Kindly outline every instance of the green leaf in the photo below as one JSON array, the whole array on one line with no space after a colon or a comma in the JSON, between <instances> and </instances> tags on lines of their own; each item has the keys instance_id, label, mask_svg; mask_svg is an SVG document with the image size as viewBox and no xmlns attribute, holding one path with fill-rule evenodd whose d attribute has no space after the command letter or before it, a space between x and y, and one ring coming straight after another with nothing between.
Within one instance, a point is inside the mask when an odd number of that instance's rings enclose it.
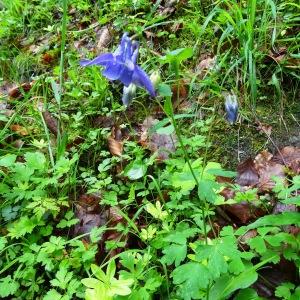
<instances>
[{"instance_id":1,"label":"green leaf","mask_svg":"<svg viewBox=\"0 0 300 300\"><path fill-rule=\"evenodd\" d=\"M163 249L164 256L162 258L162 262L167 263L165 264L170 265L174 263L175 261L175 266L178 267L181 262L186 258L187 252L187 247L184 243L184 245L171 244Z\"/></svg>"},{"instance_id":2,"label":"green leaf","mask_svg":"<svg viewBox=\"0 0 300 300\"><path fill-rule=\"evenodd\" d=\"M43 153L39 152L28 152L24 154L24 156L28 166L29 167L35 170L43 170L45 166L46 160L45 156Z\"/></svg>"},{"instance_id":3,"label":"green leaf","mask_svg":"<svg viewBox=\"0 0 300 300\"><path fill-rule=\"evenodd\" d=\"M96 289L101 283L102 282L94 278L85 278L81 280L82 284L89 288Z\"/></svg>"},{"instance_id":4,"label":"green leaf","mask_svg":"<svg viewBox=\"0 0 300 300\"><path fill-rule=\"evenodd\" d=\"M164 97L170 97L172 96L172 92L170 86L166 84L162 83L161 82L158 86L158 90L159 94L160 95Z\"/></svg>"},{"instance_id":5,"label":"green leaf","mask_svg":"<svg viewBox=\"0 0 300 300\"><path fill-rule=\"evenodd\" d=\"M52 286L57 287L58 287L64 290L67 289L68 285L71 280L73 276L73 272L68 272L67 268L62 266L56 274L54 279L50 281Z\"/></svg>"},{"instance_id":6,"label":"green leaf","mask_svg":"<svg viewBox=\"0 0 300 300\"><path fill-rule=\"evenodd\" d=\"M175 129L173 125L169 125L169 126L159 128L156 132L159 134L170 135L174 132Z\"/></svg>"},{"instance_id":7,"label":"green leaf","mask_svg":"<svg viewBox=\"0 0 300 300\"><path fill-rule=\"evenodd\" d=\"M27 233L31 233L36 226L45 224L44 223L44 222L39 220L35 217L33 217L29 219L28 216L23 216L11 225L8 229L9 233L8 236L12 237L13 238L19 238L27 234Z\"/></svg>"},{"instance_id":8,"label":"green leaf","mask_svg":"<svg viewBox=\"0 0 300 300\"><path fill-rule=\"evenodd\" d=\"M203 180L199 180L198 193L199 197L202 201L206 201L212 203L214 203L216 199L217 195L216 196L215 190L218 189L219 185L219 184L215 182L216 181L201 179Z\"/></svg>"},{"instance_id":9,"label":"green leaf","mask_svg":"<svg viewBox=\"0 0 300 300\"><path fill-rule=\"evenodd\" d=\"M218 279L216 280L214 284L210 290L209 296L209 300L221 300L225 299L231 294L235 291L239 289L243 289L248 287L256 281L258 277L256 270L252 267L235 277L231 275L224 275Z\"/></svg>"},{"instance_id":10,"label":"green leaf","mask_svg":"<svg viewBox=\"0 0 300 300\"><path fill-rule=\"evenodd\" d=\"M97 243L101 238L103 233L105 232L106 228L105 226L100 226L102 227L95 227L91 230L90 234L90 238L92 243Z\"/></svg>"},{"instance_id":11,"label":"green leaf","mask_svg":"<svg viewBox=\"0 0 300 300\"><path fill-rule=\"evenodd\" d=\"M111 206L116 206L118 203L117 196L117 192L113 191L108 191L110 192L106 192L103 194L103 198L101 200L101 204L103 204Z\"/></svg>"},{"instance_id":12,"label":"green leaf","mask_svg":"<svg viewBox=\"0 0 300 300\"><path fill-rule=\"evenodd\" d=\"M173 114L173 108L172 104L171 97L167 97L165 100L164 105L164 110L167 116L171 117Z\"/></svg>"},{"instance_id":13,"label":"green leaf","mask_svg":"<svg viewBox=\"0 0 300 300\"><path fill-rule=\"evenodd\" d=\"M167 235L164 239L164 241L180 244L182 245L187 243L187 238L194 237L200 230L197 228L189 228L189 225L186 223L180 223L176 228L176 230Z\"/></svg>"},{"instance_id":14,"label":"green leaf","mask_svg":"<svg viewBox=\"0 0 300 300\"><path fill-rule=\"evenodd\" d=\"M254 289L250 288L245 288L247 289L240 290L236 297L235 296L234 300L261 300L264 298L259 297Z\"/></svg>"},{"instance_id":15,"label":"green leaf","mask_svg":"<svg viewBox=\"0 0 300 300\"><path fill-rule=\"evenodd\" d=\"M10 295L14 295L18 289L19 287L19 283L12 279L10 274L4 278L1 278L0 281L0 297L4 298L9 296Z\"/></svg>"},{"instance_id":16,"label":"green leaf","mask_svg":"<svg viewBox=\"0 0 300 300\"><path fill-rule=\"evenodd\" d=\"M256 236L256 237L251 238L248 243L251 248L252 249L256 250L257 253L262 254L267 250L266 247L264 239L260 236Z\"/></svg>"},{"instance_id":17,"label":"green leaf","mask_svg":"<svg viewBox=\"0 0 300 300\"><path fill-rule=\"evenodd\" d=\"M109 294L113 296L114 295L118 295L125 296L130 294L131 292L130 286L134 283L134 280L132 279L122 279L118 280L114 278L113 277L110 283Z\"/></svg>"},{"instance_id":18,"label":"green leaf","mask_svg":"<svg viewBox=\"0 0 300 300\"><path fill-rule=\"evenodd\" d=\"M194 262L190 262L177 267L172 273L172 275L174 284L180 285L179 290L181 296L185 299L190 299L194 298L198 299L200 289L206 288L208 284L210 279L210 275L208 269L200 263Z\"/></svg>"},{"instance_id":19,"label":"green leaf","mask_svg":"<svg viewBox=\"0 0 300 300\"><path fill-rule=\"evenodd\" d=\"M105 283L108 283L108 279L106 275L100 267L94 264L92 264L91 267L93 274L101 281Z\"/></svg>"},{"instance_id":20,"label":"green leaf","mask_svg":"<svg viewBox=\"0 0 300 300\"><path fill-rule=\"evenodd\" d=\"M13 154L6 154L6 155L1 157L0 160L0 166L3 167L11 167L15 163L17 156Z\"/></svg>"},{"instance_id":21,"label":"green leaf","mask_svg":"<svg viewBox=\"0 0 300 300\"><path fill-rule=\"evenodd\" d=\"M160 58L163 63L169 63L175 61L178 63L179 63L193 56L193 49L191 48L181 48L171 51L164 56Z\"/></svg>"},{"instance_id":22,"label":"green leaf","mask_svg":"<svg viewBox=\"0 0 300 300\"><path fill-rule=\"evenodd\" d=\"M253 223L247 226L247 230L257 228L263 226L276 226L291 225L295 225L299 226L300 224L300 213L296 212L283 212L282 214L272 215L268 215L263 217L259 219Z\"/></svg>"},{"instance_id":23,"label":"green leaf","mask_svg":"<svg viewBox=\"0 0 300 300\"><path fill-rule=\"evenodd\" d=\"M127 166L125 170L125 174L128 178L132 180L136 180L141 178L146 174L147 170L147 165L140 159L136 159L136 160L132 162Z\"/></svg>"},{"instance_id":24,"label":"green leaf","mask_svg":"<svg viewBox=\"0 0 300 300\"><path fill-rule=\"evenodd\" d=\"M289 282L284 282L286 283L282 283L280 286L276 287L275 294L275 296L285 299L290 299L291 295L291 289L292 291L295 287L295 285Z\"/></svg>"},{"instance_id":25,"label":"green leaf","mask_svg":"<svg viewBox=\"0 0 300 300\"><path fill-rule=\"evenodd\" d=\"M45 296L44 295L43 300L62 300L62 298L63 296L58 292L54 289L50 289L52 290L49 290Z\"/></svg>"},{"instance_id":26,"label":"green leaf","mask_svg":"<svg viewBox=\"0 0 300 300\"><path fill-rule=\"evenodd\" d=\"M6 237L0 237L0 251L2 251L5 247L6 243L7 245L7 241Z\"/></svg>"},{"instance_id":27,"label":"green leaf","mask_svg":"<svg viewBox=\"0 0 300 300\"><path fill-rule=\"evenodd\" d=\"M207 266L211 274L212 278L216 278L220 276L221 273L223 273L227 272L228 266L224 256L223 253L222 249L221 249L224 246L221 244L217 245L202 245L196 248L196 259L200 261L205 260L207 260Z\"/></svg>"},{"instance_id":28,"label":"green leaf","mask_svg":"<svg viewBox=\"0 0 300 300\"><path fill-rule=\"evenodd\" d=\"M106 276L110 279L108 280L112 280L113 279L115 274L116 268L115 260L113 259L111 259L107 267Z\"/></svg>"}]
</instances>

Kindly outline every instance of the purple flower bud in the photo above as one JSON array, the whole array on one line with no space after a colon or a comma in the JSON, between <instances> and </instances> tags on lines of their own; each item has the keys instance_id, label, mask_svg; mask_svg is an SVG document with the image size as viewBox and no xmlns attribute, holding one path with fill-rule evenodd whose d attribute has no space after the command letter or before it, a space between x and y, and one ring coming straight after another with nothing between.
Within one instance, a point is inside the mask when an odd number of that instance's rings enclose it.
<instances>
[{"instance_id":1,"label":"purple flower bud","mask_svg":"<svg viewBox=\"0 0 300 300\"><path fill-rule=\"evenodd\" d=\"M225 94L225 102L226 118L230 124L232 124L236 122L238 114L238 106L237 97L235 94L231 94L227 93L229 94Z\"/></svg>"}]
</instances>

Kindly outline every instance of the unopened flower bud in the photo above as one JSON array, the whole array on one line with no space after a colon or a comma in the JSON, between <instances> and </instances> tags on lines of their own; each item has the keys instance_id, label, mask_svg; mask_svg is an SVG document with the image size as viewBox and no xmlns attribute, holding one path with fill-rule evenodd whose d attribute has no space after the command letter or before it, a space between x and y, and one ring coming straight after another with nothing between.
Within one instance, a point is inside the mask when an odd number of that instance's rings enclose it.
<instances>
[{"instance_id":1,"label":"unopened flower bud","mask_svg":"<svg viewBox=\"0 0 300 300\"><path fill-rule=\"evenodd\" d=\"M124 84L123 90L122 101L125 106L127 106L129 105L136 94L136 85L132 83L127 87Z\"/></svg>"},{"instance_id":2,"label":"unopened flower bud","mask_svg":"<svg viewBox=\"0 0 300 300\"><path fill-rule=\"evenodd\" d=\"M154 87L156 88L159 83L160 83L161 79L160 73L159 71L155 71L150 75L150 79Z\"/></svg>"},{"instance_id":3,"label":"unopened flower bud","mask_svg":"<svg viewBox=\"0 0 300 300\"><path fill-rule=\"evenodd\" d=\"M225 95L225 102L226 118L230 124L232 124L236 122L238 114L238 107L237 96L234 94L229 94L229 93Z\"/></svg>"}]
</instances>

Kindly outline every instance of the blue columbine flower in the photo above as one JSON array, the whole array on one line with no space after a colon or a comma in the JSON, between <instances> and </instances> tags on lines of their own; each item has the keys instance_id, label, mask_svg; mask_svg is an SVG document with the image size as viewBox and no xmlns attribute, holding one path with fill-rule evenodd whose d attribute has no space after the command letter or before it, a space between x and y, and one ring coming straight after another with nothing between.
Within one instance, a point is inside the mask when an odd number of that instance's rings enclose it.
<instances>
[{"instance_id":1,"label":"blue columbine flower","mask_svg":"<svg viewBox=\"0 0 300 300\"><path fill-rule=\"evenodd\" d=\"M149 93L153 97L155 97L155 90L153 85L150 79L143 69L137 65L138 50L139 46L137 42L133 41L129 38L127 33L124 33L121 40L120 44L114 53L105 53L100 55L92 60L87 60L85 59L80 61L81 66L99 65L104 67L102 74L110 80L119 80L124 84L124 88L123 92L126 93L130 85L134 85L145 88ZM127 99L127 102L131 101L129 100ZM126 105L129 103L124 103Z\"/></svg>"},{"instance_id":2,"label":"blue columbine flower","mask_svg":"<svg viewBox=\"0 0 300 300\"><path fill-rule=\"evenodd\" d=\"M225 103L226 117L229 123L232 124L236 122L238 114L238 105L237 98L235 94L226 94L225 97Z\"/></svg>"}]
</instances>

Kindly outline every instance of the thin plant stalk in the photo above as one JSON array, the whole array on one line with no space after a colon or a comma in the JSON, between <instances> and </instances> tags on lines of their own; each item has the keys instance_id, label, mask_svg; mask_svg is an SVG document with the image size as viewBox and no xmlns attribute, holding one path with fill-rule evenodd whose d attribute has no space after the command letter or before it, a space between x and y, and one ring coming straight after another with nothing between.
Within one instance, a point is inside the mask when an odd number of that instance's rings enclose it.
<instances>
[{"instance_id":1,"label":"thin plant stalk","mask_svg":"<svg viewBox=\"0 0 300 300\"><path fill-rule=\"evenodd\" d=\"M182 134L180 129L178 125L177 124L174 114L173 106L170 97L168 100L170 105L170 109L168 113L167 113L171 120L171 122L173 126L181 148L183 152L185 160L187 163L192 175L195 182L198 190L199 190L199 182L194 171L190 162L189 156L185 146L182 139ZM172 64L172 67L174 71L177 85L177 102L179 102L179 64L180 63L176 62ZM205 238L205 242L207 245L207 232L206 228L205 215L204 207L205 206L201 205L202 218L203 224L203 229ZM198 197L201 203L201 201L199 195L198 196Z\"/></svg>"},{"instance_id":2,"label":"thin plant stalk","mask_svg":"<svg viewBox=\"0 0 300 300\"><path fill-rule=\"evenodd\" d=\"M60 144L61 140L62 129L61 126L61 105L62 93L64 81L64 54L66 41L67 23L67 6L68 0L63 0L63 15L62 19L61 38L61 50L60 63L59 84L59 90L57 102L58 104L58 132L57 136L58 144Z\"/></svg>"}]
</instances>

